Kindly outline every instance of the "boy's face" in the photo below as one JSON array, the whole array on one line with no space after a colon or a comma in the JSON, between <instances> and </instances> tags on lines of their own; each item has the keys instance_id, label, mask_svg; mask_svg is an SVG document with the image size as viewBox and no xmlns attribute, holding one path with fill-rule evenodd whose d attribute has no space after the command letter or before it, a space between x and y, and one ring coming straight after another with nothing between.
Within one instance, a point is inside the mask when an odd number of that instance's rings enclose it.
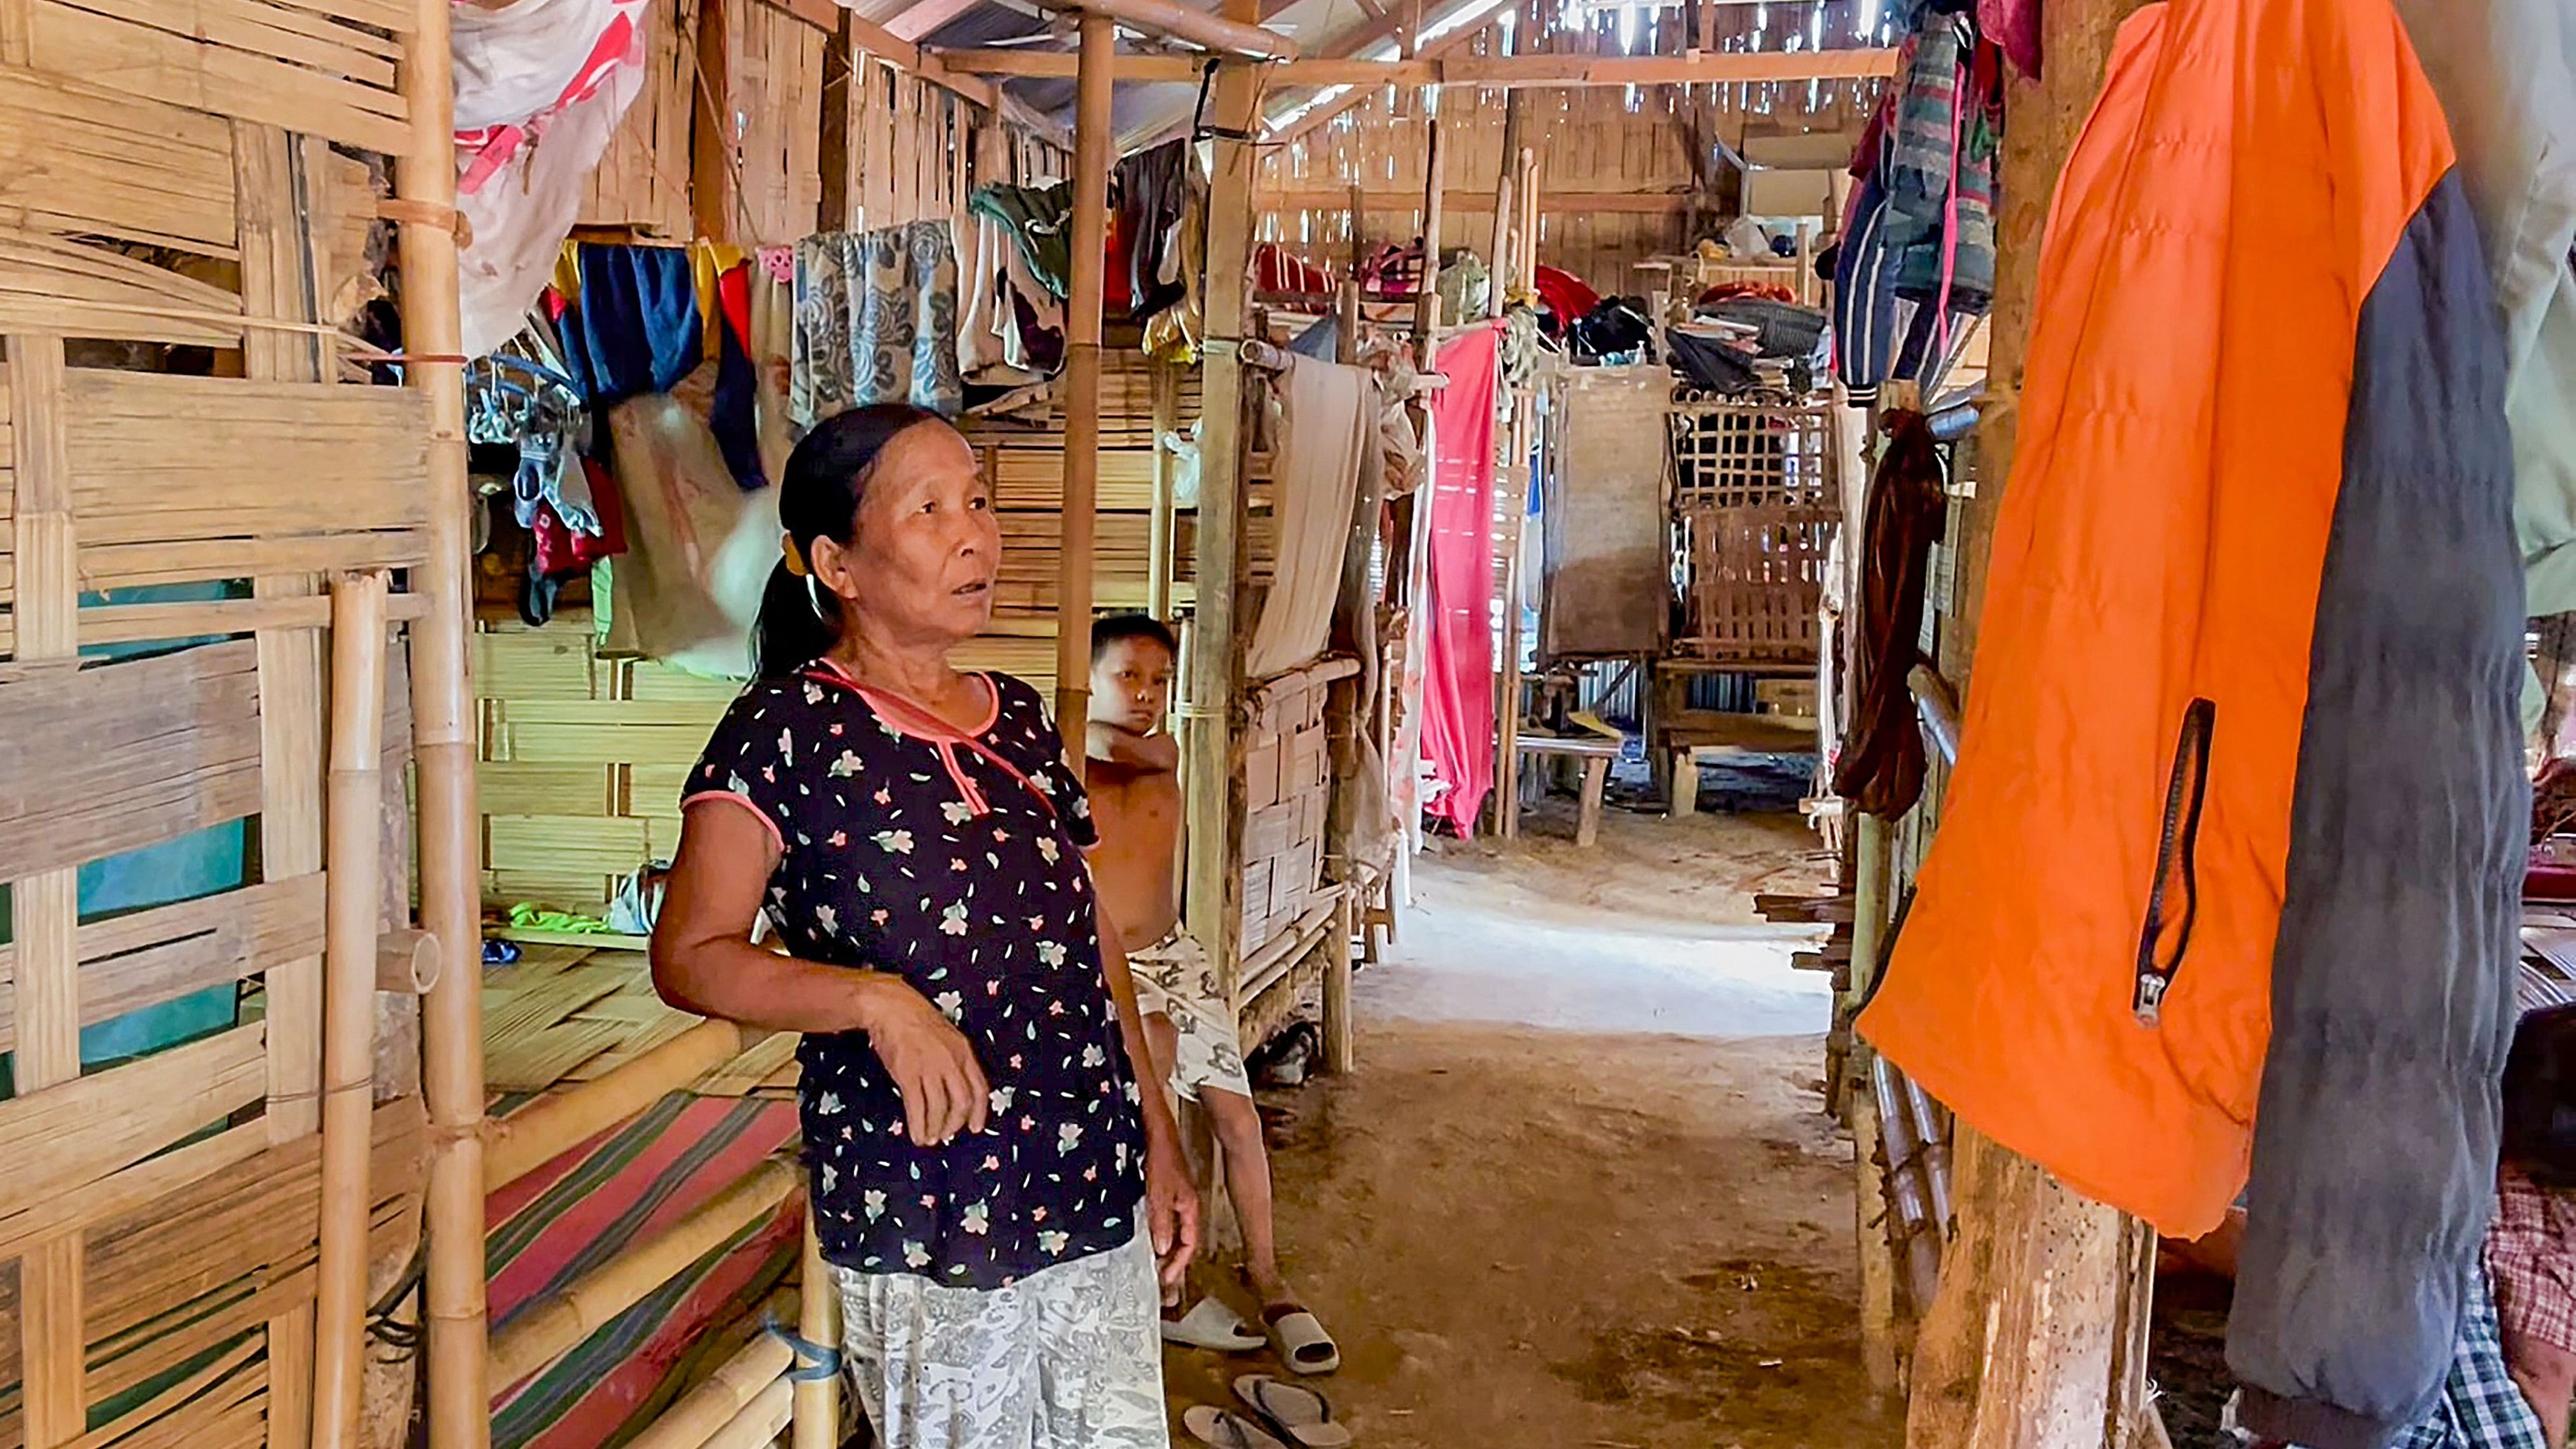
<instances>
[{"instance_id":1,"label":"boy's face","mask_svg":"<svg viewBox=\"0 0 2576 1449\"><path fill-rule=\"evenodd\" d=\"M1172 656L1159 642L1145 637L1115 640L1097 654L1092 667L1089 715L1092 720L1142 735L1154 733L1163 724L1174 662Z\"/></svg>"}]
</instances>

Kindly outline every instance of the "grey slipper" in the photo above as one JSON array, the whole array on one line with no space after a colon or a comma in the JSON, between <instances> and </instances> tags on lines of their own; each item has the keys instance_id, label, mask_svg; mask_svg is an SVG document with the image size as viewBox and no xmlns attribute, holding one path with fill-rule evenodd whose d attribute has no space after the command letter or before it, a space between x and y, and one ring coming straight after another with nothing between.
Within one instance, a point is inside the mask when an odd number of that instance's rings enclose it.
<instances>
[{"instance_id":1,"label":"grey slipper","mask_svg":"<svg viewBox=\"0 0 2576 1449\"><path fill-rule=\"evenodd\" d=\"M1212 1449L1289 1449L1285 1445L1244 1417L1229 1411L1202 1405L1189 1408L1183 1415L1183 1427L1195 1438Z\"/></svg>"},{"instance_id":2,"label":"grey slipper","mask_svg":"<svg viewBox=\"0 0 2576 1449\"><path fill-rule=\"evenodd\" d=\"M1240 1376L1233 1385L1236 1395L1273 1430L1305 1449L1344 1449L1353 1441L1349 1428L1334 1421L1330 1404L1320 1393L1261 1374Z\"/></svg>"}]
</instances>

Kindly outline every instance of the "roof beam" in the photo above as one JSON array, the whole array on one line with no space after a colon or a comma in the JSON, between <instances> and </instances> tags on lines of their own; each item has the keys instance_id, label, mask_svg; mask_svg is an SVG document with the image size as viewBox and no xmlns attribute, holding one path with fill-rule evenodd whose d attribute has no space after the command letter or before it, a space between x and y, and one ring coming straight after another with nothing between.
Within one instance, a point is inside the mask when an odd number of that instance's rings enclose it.
<instances>
[{"instance_id":1,"label":"roof beam","mask_svg":"<svg viewBox=\"0 0 2576 1449\"><path fill-rule=\"evenodd\" d=\"M1492 89L1763 82L1858 78L1893 75L1897 53L1890 49L1844 49L1800 52L1696 52L1675 56L1604 56L1535 54L1495 57L1431 56L1413 60L1299 59L1264 66L1264 79L1277 86L1466 85ZM1078 58L1069 54L1008 49L925 51L925 56L952 74L1000 77L1072 78ZM1120 55L1113 74L1121 82L1196 82L1204 61L1190 56Z\"/></svg>"},{"instance_id":2,"label":"roof beam","mask_svg":"<svg viewBox=\"0 0 2576 1449\"><path fill-rule=\"evenodd\" d=\"M1656 214L1684 211L1696 201L1706 203L1707 195L1686 190L1647 191L1541 191L1540 210L1551 213ZM1259 193L1258 202L1264 211L1348 211L1352 194L1348 186L1319 188L1309 187ZM1424 208L1426 196L1420 188L1373 190L1362 194L1361 209L1370 214L1415 214ZM1453 186L1444 193L1443 208L1469 212L1491 212L1498 199L1493 188L1467 189Z\"/></svg>"},{"instance_id":3,"label":"roof beam","mask_svg":"<svg viewBox=\"0 0 2576 1449\"><path fill-rule=\"evenodd\" d=\"M887 32L903 41L918 42L975 7L981 0L915 0L911 5L883 22Z\"/></svg>"}]
</instances>

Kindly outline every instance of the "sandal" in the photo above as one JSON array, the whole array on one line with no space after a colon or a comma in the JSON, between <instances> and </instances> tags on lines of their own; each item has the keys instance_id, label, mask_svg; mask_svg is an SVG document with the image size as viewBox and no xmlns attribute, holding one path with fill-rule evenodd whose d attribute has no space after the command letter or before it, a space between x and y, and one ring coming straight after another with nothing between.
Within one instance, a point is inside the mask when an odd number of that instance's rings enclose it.
<instances>
[{"instance_id":1,"label":"sandal","mask_svg":"<svg viewBox=\"0 0 2576 1449\"><path fill-rule=\"evenodd\" d=\"M1187 1432L1211 1449L1289 1449L1284 1444L1241 1415L1229 1411L1202 1405L1188 1408L1183 1415L1183 1425Z\"/></svg>"},{"instance_id":2,"label":"sandal","mask_svg":"<svg viewBox=\"0 0 2576 1449\"><path fill-rule=\"evenodd\" d=\"M1267 1339L1253 1331L1233 1309L1214 1297L1202 1299L1179 1319L1162 1318L1160 1326L1162 1340L1169 1344L1229 1353L1255 1352L1265 1346Z\"/></svg>"},{"instance_id":3,"label":"sandal","mask_svg":"<svg viewBox=\"0 0 2576 1449\"><path fill-rule=\"evenodd\" d=\"M1236 1395L1274 1432L1304 1449L1344 1449L1353 1441L1349 1428L1334 1421L1330 1402L1313 1390L1289 1384L1268 1375L1256 1374L1239 1377L1233 1385Z\"/></svg>"},{"instance_id":4,"label":"sandal","mask_svg":"<svg viewBox=\"0 0 2576 1449\"><path fill-rule=\"evenodd\" d=\"M1338 1347L1313 1313L1302 1306L1293 1304L1265 1307L1264 1318L1283 1362L1297 1374L1309 1376L1331 1374L1337 1370L1341 1361Z\"/></svg>"}]
</instances>

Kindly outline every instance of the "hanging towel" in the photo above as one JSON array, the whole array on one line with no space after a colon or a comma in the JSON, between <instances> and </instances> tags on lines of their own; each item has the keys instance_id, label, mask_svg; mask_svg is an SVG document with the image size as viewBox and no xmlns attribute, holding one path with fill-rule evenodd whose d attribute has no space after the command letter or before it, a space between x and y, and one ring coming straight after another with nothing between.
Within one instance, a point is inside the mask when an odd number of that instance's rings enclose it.
<instances>
[{"instance_id":1,"label":"hanging towel","mask_svg":"<svg viewBox=\"0 0 2576 1449\"><path fill-rule=\"evenodd\" d=\"M1430 499L1428 585L1423 602L1420 640L1425 656L1421 751L1440 791L1423 810L1471 831L1492 784L1494 764L1493 512L1494 458L1494 402L1499 370L1499 327L1482 326L1455 339L1438 353L1438 367L1450 380L1434 402L1434 480Z\"/></svg>"},{"instance_id":2,"label":"hanging towel","mask_svg":"<svg viewBox=\"0 0 2576 1449\"><path fill-rule=\"evenodd\" d=\"M789 254L786 267L775 266L767 254L748 280L749 344L755 379L757 439L763 477L779 479L796 438L789 407L793 367L791 359L795 321L792 249L776 249Z\"/></svg>"},{"instance_id":3,"label":"hanging towel","mask_svg":"<svg viewBox=\"0 0 2576 1449\"><path fill-rule=\"evenodd\" d=\"M1933 549L1943 536L1947 507L1943 462L1924 417L1913 411L1892 411L1887 415L1890 439L1869 489L1862 547L1863 576L1852 668L1854 715L1835 762L1833 790L1867 812L1891 821L1903 817L1920 795L1927 763L1924 742L1907 676L1921 657L1919 644Z\"/></svg>"},{"instance_id":4,"label":"hanging towel","mask_svg":"<svg viewBox=\"0 0 2576 1449\"><path fill-rule=\"evenodd\" d=\"M1325 649L1342 580L1342 564L1370 419L1364 417L1368 375L1362 370L1293 354L1282 385L1283 407L1273 485L1277 538L1277 565L1245 655L1246 678L1260 681L1308 663Z\"/></svg>"},{"instance_id":5,"label":"hanging towel","mask_svg":"<svg viewBox=\"0 0 2576 1449\"><path fill-rule=\"evenodd\" d=\"M977 188L970 194L969 210L998 220L1012 240L1027 268L1058 303L1069 297L1072 194L1070 181L1041 188L1018 187L992 183Z\"/></svg>"},{"instance_id":6,"label":"hanging towel","mask_svg":"<svg viewBox=\"0 0 2576 1449\"><path fill-rule=\"evenodd\" d=\"M2249 1215L2228 1337L2251 1432L2320 1449L2379 1449L2438 1395L2491 1206L2529 806L2513 706L2524 624L2499 314L2441 109L2387 0L2162 0L2129 17L2048 212L2010 479L2002 494L1958 759L1915 900L1860 1030L1958 1118L2082 1191L2181 1237L2210 1231L2243 1187Z\"/></svg>"},{"instance_id":7,"label":"hanging towel","mask_svg":"<svg viewBox=\"0 0 2576 1449\"><path fill-rule=\"evenodd\" d=\"M800 430L848 408L884 402L906 402L954 417L964 403L956 340L959 273L947 222L934 219L861 234L825 232L799 242L791 402L791 416Z\"/></svg>"},{"instance_id":8,"label":"hanging towel","mask_svg":"<svg viewBox=\"0 0 2576 1449\"><path fill-rule=\"evenodd\" d=\"M704 362L703 341L690 252L679 248L585 244L577 250L581 290L560 322L567 369L588 406L595 411L640 394L666 392Z\"/></svg>"}]
</instances>

